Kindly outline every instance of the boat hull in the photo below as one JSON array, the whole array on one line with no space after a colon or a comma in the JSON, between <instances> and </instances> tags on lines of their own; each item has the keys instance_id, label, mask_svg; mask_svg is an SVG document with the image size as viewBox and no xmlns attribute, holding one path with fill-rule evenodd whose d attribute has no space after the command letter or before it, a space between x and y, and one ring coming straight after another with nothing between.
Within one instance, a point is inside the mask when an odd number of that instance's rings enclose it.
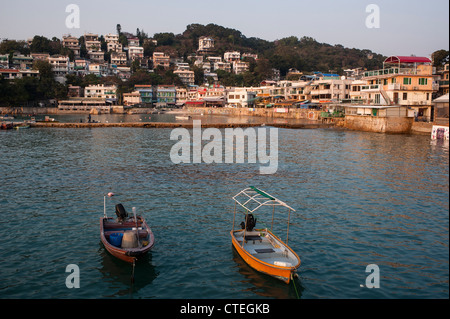
<instances>
[{"instance_id":1,"label":"boat hull","mask_svg":"<svg viewBox=\"0 0 450 319\"><path fill-rule=\"evenodd\" d=\"M106 233L108 231L113 231L116 229L120 229L121 224L118 223L110 227L105 226L105 222L112 221L112 218L106 218L102 217L100 220L100 224L101 240L106 250L112 255L117 258L129 263L132 263L139 259L146 254L153 248L155 240L154 241L154 236L150 228L145 221L146 220L141 219L141 223L137 226L141 227L147 235L145 238L149 243L143 247L135 248L130 248L126 249L119 247L113 245L108 241ZM141 231L139 233L141 236Z\"/></svg>"},{"instance_id":2,"label":"boat hull","mask_svg":"<svg viewBox=\"0 0 450 319\"><path fill-rule=\"evenodd\" d=\"M237 252L241 257L249 266L258 271L262 273L266 274L283 281L287 284L289 284L298 267L300 266L300 259L295 252L280 240L277 240L296 257L298 261L296 265L289 267L280 266L269 263L262 260L249 253L246 249L243 248L241 243L237 240L235 235L235 231L231 231L232 243ZM271 232L267 230L267 234L268 233L274 236Z\"/></svg>"}]
</instances>

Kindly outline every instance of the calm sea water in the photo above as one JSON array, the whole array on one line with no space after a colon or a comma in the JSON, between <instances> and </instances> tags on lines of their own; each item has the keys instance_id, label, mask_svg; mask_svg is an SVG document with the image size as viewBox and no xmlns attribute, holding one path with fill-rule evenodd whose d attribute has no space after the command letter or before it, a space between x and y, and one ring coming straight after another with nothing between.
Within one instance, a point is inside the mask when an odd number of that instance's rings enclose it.
<instances>
[{"instance_id":1,"label":"calm sea water","mask_svg":"<svg viewBox=\"0 0 450 319\"><path fill-rule=\"evenodd\" d=\"M169 140L171 129L102 128L92 129L35 129L0 132L0 162L1 166L0 201L0 298L211 298L215 299L230 298L449 298L449 143L434 142L427 136L392 135L322 129L308 130L279 129L279 168L275 175L259 175L259 164L173 164L168 156L174 141ZM255 185L287 202L297 210L291 216L289 243L302 259L298 280L289 285L252 270L232 249L230 235L234 205L231 197L248 185ZM99 240L99 219L103 214L103 195L112 191L117 195L107 200L108 214L114 216L114 204L121 202L130 212L133 205L146 217L155 235L156 243L152 252L137 264L134 285L130 283L131 267L108 254ZM374 263L380 268L380 288L366 289L366 267ZM80 269L80 289L66 288L66 267L75 263ZM275 232L285 239L285 215L279 214L280 219L275 225ZM257 220L269 225L271 220L262 216Z\"/></svg>"}]
</instances>

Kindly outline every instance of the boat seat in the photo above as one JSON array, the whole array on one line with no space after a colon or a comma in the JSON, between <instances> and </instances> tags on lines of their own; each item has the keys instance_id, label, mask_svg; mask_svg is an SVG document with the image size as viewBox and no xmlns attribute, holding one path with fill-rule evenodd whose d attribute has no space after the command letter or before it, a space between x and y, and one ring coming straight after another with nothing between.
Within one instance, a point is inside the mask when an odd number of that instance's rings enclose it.
<instances>
[{"instance_id":1,"label":"boat seat","mask_svg":"<svg viewBox=\"0 0 450 319\"><path fill-rule=\"evenodd\" d=\"M247 243L249 241L253 241L254 244L255 242L255 241L259 240L259 242L262 242L262 238L260 236L256 235L246 235L244 238L245 242Z\"/></svg>"},{"instance_id":2,"label":"boat seat","mask_svg":"<svg viewBox=\"0 0 450 319\"><path fill-rule=\"evenodd\" d=\"M256 253L271 253L276 252L271 248L264 248L260 249L254 249Z\"/></svg>"}]
</instances>

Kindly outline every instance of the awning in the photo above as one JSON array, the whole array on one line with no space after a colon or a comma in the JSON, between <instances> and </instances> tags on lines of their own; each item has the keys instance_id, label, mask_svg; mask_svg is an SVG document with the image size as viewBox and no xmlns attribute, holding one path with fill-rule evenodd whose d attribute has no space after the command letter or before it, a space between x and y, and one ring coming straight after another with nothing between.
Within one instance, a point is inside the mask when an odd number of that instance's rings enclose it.
<instances>
[{"instance_id":1,"label":"awning","mask_svg":"<svg viewBox=\"0 0 450 319\"><path fill-rule=\"evenodd\" d=\"M392 57L389 57L383 62L386 63L396 64L401 63L431 63L432 61L428 58L424 57L406 56L390 56Z\"/></svg>"}]
</instances>

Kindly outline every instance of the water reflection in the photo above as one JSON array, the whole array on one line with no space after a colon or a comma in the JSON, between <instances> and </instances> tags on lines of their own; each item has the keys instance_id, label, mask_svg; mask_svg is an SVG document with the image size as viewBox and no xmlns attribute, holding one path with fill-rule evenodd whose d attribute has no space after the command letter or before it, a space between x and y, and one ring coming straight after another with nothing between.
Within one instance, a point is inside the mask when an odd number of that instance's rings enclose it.
<instances>
[{"instance_id":1,"label":"water reflection","mask_svg":"<svg viewBox=\"0 0 450 319\"><path fill-rule=\"evenodd\" d=\"M101 268L99 269L102 275L103 281L110 283L111 294L104 297L114 297L119 296L132 298L134 293L136 293L152 283L157 277L159 273L152 264L152 255L151 251L136 262L134 273L134 281L132 281L132 265L120 260L119 260L107 252L100 241L99 253L101 257Z\"/></svg>"},{"instance_id":2,"label":"water reflection","mask_svg":"<svg viewBox=\"0 0 450 319\"><path fill-rule=\"evenodd\" d=\"M246 278L242 281L253 286L244 290L249 291L263 297L279 299L301 299L304 288L298 278L294 278L288 285L277 279L257 271L250 267L241 257L233 246L231 246L233 258L233 260L237 265L238 272Z\"/></svg>"}]
</instances>

